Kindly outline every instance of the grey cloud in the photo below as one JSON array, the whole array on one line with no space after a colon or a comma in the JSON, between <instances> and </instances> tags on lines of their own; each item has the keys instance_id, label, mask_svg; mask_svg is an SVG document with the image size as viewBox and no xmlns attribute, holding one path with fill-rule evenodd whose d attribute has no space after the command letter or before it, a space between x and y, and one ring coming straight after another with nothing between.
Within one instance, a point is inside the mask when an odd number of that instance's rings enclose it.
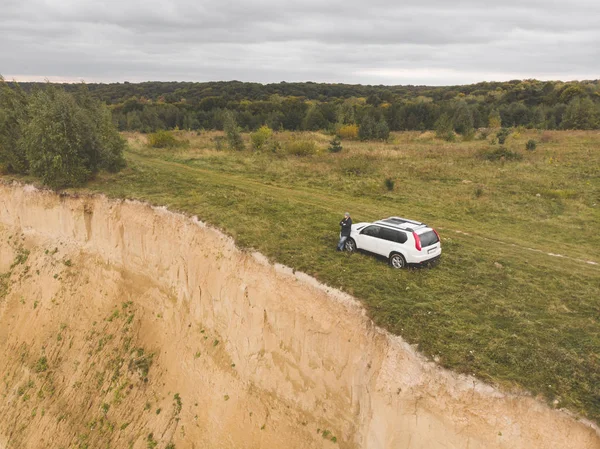
<instances>
[{"instance_id":1,"label":"grey cloud","mask_svg":"<svg viewBox=\"0 0 600 449\"><path fill-rule=\"evenodd\" d=\"M334 82L448 84L515 77L554 77L569 78L592 75L600 71L600 35L596 22L600 14L600 2L585 0L565 2L531 0L498 2L469 0L450 3L440 0L427 0L398 2L375 0L366 3L353 0L328 2L309 0L289 4L273 0L176 1L128 0L98 2L91 0L3 0L3 13L0 17L0 73L9 76L53 76L110 81L235 79L266 82L308 80Z\"/></svg>"}]
</instances>

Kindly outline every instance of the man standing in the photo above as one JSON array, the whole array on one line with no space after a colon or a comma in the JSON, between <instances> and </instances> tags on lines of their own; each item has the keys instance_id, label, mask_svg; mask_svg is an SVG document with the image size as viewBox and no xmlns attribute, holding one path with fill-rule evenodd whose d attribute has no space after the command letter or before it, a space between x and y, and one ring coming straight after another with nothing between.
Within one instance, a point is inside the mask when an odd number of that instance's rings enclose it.
<instances>
[{"instance_id":1,"label":"man standing","mask_svg":"<svg viewBox=\"0 0 600 449\"><path fill-rule=\"evenodd\" d=\"M338 251L342 251L345 243L347 239L350 235L351 231L352 220L349 212L346 212L343 219L340 222L341 229L340 238L337 248Z\"/></svg>"}]
</instances>

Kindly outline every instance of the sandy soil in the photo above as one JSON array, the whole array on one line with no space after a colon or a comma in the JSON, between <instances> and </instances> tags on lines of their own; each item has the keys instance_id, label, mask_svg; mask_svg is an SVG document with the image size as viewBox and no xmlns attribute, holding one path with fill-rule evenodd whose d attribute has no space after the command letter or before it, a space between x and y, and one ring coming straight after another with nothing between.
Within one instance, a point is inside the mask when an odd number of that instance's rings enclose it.
<instances>
[{"instance_id":1,"label":"sandy soil","mask_svg":"<svg viewBox=\"0 0 600 449\"><path fill-rule=\"evenodd\" d=\"M0 272L4 274L0 287L0 448L351 448L460 448L585 449L600 448L600 431L592 424L577 420L526 395L506 394L471 378L451 373L420 357L408 344L372 325L358 301L285 267L272 265L260 255L239 251L229 237L190 218L135 202L114 202L101 197L68 197L19 186L0 186Z\"/></svg>"}]
</instances>

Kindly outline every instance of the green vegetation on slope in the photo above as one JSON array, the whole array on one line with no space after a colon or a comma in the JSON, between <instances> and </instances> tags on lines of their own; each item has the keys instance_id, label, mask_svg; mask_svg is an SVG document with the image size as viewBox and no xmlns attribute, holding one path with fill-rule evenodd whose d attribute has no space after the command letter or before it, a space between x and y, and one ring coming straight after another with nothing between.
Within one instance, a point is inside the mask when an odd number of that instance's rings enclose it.
<instances>
[{"instance_id":1,"label":"green vegetation on slope","mask_svg":"<svg viewBox=\"0 0 600 449\"><path fill-rule=\"evenodd\" d=\"M283 153L214 151L214 134L181 133L188 146L167 151L147 148L144 136L130 135L129 168L117 175L98 179L90 188L117 197L138 198L192 214L229 232L241 247L254 248L277 261L308 273L361 299L376 323L418 345L419 349L445 366L500 384L519 386L596 420L600 421L600 303L600 267L582 261L599 258L600 153L594 133L553 133L509 137L507 147L523 155L521 160L492 162L481 156L492 147L486 140L445 145L422 134L396 134L391 144L344 143L344 152L332 154L325 151L309 157L294 157ZM441 263L433 269L395 271L373 256L335 253L339 217L347 209L356 221L376 219L394 214L422 220L441 230L444 251ZM312 134L303 136L325 149L330 136ZM526 141L532 137L544 141L535 152L523 152ZM284 144L289 135L276 135ZM391 192L387 179L395 181ZM557 258L546 253L567 255Z\"/></svg>"},{"instance_id":2,"label":"green vegetation on slope","mask_svg":"<svg viewBox=\"0 0 600 449\"><path fill-rule=\"evenodd\" d=\"M116 197L137 198L192 214L227 231L243 248L255 248L278 262L310 274L361 299L375 322L417 345L420 350L446 367L510 387L521 387L541 396L557 407L567 407L600 423L600 281L600 266L584 262L591 259L598 262L600 243L600 156L596 134L587 132L532 132L507 136L506 149L523 157L493 160L484 157L496 148L488 139L452 144L433 139L432 133L394 133L389 144L343 141L343 152L327 152L330 136L315 133L292 136L281 132L274 136L283 149L289 141L313 141L322 151L301 158L282 151L215 151L222 134L179 133L178 138L188 144L179 148L159 149L147 147L145 135L129 135L131 150L126 152L128 168L116 175L102 175L89 188ZM444 252L440 263L433 269L393 270L383 261L364 254L335 253L340 215L350 209L355 223L397 214L424 221L441 231ZM525 151L525 143L532 138L540 142L535 151Z\"/></svg>"}]
</instances>

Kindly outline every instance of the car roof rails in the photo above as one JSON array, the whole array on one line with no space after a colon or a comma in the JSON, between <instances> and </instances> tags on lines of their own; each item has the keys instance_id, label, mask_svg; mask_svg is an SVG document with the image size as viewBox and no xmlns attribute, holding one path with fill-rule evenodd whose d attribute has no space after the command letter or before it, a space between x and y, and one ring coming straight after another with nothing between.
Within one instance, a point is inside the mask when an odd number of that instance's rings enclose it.
<instances>
[{"instance_id":1,"label":"car roof rails","mask_svg":"<svg viewBox=\"0 0 600 449\"><path fill-rule=\"evenodd\" d=\"M400 217L390 217L385 219L379 220L378 223L404 230L411 232L422 227L426 227L427 225L423 223L408 219Z\"/></svg>"}]
</instances>

